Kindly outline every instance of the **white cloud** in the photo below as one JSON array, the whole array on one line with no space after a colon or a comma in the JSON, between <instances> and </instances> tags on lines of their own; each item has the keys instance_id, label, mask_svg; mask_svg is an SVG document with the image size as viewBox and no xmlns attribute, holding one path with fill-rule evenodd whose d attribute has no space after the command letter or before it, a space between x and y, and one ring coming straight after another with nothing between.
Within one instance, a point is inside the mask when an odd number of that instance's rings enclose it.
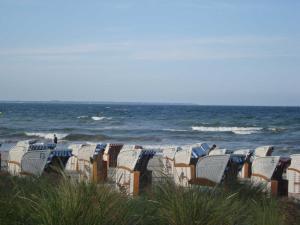
<instances>
[{"instance_id":1,"label":"white cloud","mask_svg":"<svg viewBox=\"0 0 300 225\"><path fill-rule=\"evenodd\" d=\"M284 37L247 36L242 37L234 36L230 37L214 37L196 38L166 39L137 40L139 41L130 40L110 42L86 43L75 45L51 47L29 48L4 48L0 49L0 57L3 56L10 58L18 57L33 58L41 58L45 57L52 60L63 60L64 56L81 57L93 57L110 59L123 58L131 60L180 60L208 60L231 59L254 58L277 57L286 56L296 56L299 48L298 43L294 41L297 46L286 45L292 41Z\"/></svg>"}]
</instances>

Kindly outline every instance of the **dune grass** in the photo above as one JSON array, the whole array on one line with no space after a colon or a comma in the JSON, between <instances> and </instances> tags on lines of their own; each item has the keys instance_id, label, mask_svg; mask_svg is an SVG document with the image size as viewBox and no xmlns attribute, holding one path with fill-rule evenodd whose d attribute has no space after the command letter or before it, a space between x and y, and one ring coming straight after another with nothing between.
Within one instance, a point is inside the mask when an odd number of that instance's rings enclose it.
<instances>
[{"instance_id":1,"label":"dune grass","mask_svg":"<svg viewBox=\"0 0 300 225\"><path fill-rule=\"evenodd\" d=\"M129 197L116 192L112 186L77 183L72 183L65 179L57 180L27 178L23 179L10 177L0 177L0 224L7 225L13 224L28 225L120 225L148 225L152 224L161 225L276 225L299 224L299 209L297 205L287 200L275 199L264 193L260 187L256 187L246 184L229 187L207 188L202 187L182 188L170 183L161 184L150 191L138 197Z\"/></svg>"}]
</instances>

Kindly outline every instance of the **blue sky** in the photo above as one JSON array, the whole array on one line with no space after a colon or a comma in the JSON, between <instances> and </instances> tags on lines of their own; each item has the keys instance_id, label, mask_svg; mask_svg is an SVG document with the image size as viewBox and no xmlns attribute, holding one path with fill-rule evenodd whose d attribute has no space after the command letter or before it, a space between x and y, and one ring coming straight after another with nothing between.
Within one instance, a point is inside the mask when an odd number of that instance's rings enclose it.
<instances>
[{"instance_id":1,"label":"blue sky","mask_svg":"<svg viewBox=\"0 0 300 225\"><path fill-rule=\"evenodd\" d=\"M295 0L249 1L192 1L164 0L76 1L67 0L63 1L53 0L49 1L35 0L0 0L0 100L51 100L108 101L169 102L191 103L216 105L300 105L300 1Z\"/></svg>"}]
</instances>

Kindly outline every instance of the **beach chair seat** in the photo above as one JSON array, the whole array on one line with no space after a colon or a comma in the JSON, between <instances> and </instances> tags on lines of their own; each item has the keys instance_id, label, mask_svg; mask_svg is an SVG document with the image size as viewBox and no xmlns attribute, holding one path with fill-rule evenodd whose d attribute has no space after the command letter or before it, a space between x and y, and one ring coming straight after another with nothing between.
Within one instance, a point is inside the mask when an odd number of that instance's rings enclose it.
<instances>
[{"instance_id":1,"label":"beach chair seat","mask_svg":"<svg viewBox=\"0 0 300 225\"><path fill-rule=\"evenodd\" d=\"M151 183L154 184L158 184L167 180L171 177L164 173L164 169L163 156L162 154L156 154L149 160L147 168L148 171L151 171Z\"/></svg>"}]
</instances>

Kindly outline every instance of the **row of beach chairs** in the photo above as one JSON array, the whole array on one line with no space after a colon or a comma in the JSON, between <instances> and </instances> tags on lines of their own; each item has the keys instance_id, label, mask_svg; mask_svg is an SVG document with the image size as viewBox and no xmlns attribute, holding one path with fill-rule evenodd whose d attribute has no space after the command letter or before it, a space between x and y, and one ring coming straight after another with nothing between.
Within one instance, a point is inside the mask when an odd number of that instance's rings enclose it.
<instances>
[{"instance_id":1,"label":"row of beach chairs","mask_svg":"<svg viewBox=\"0 0 300 225\"><path fill-rule=\"evenodd\" d=\"M91 143L73 144L66 148L60 148L51 144L38 143L34 141L20 141L8 151L1 151L0 160L1 175L5 173L16 176L38 176L45 175L63 170L65 175L72 180L86 182L104 183L115 186L118 190L130 195L137 195L154 184L169 180L180 186L187 187L194 185L208 186L213 187L221 183L225 184L234 180L243 181L247 180L260 185L265 185L266 189L274 195L286 195L300 199L300 154L288 157L272 156L273 146L265 146L253 150L239 150L232 152L222 149L212 149L205 143L176 147L144 147L136 145L108 144L97 144Z\"/></svg>"}]
</instances>

